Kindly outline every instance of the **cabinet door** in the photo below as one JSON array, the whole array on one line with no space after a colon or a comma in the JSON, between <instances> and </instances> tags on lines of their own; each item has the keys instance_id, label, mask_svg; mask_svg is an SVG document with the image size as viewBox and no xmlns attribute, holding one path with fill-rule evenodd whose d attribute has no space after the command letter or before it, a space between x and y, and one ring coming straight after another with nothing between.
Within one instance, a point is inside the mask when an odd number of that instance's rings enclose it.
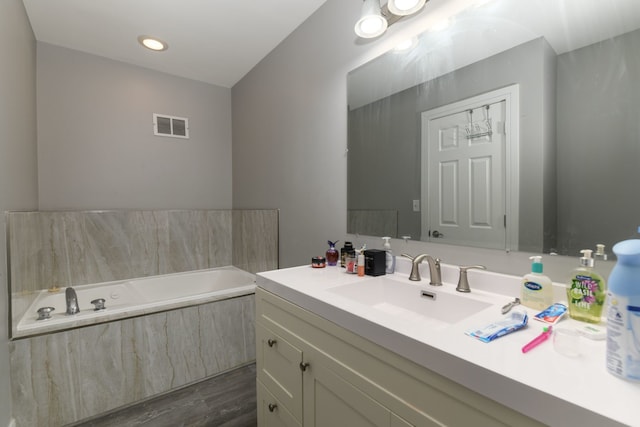
<instances>
[{"instance_id":1,"label":"cabinet door","mask_svg":"<svg viewBox=\"0 0 640 427\"><path fill-rule=\"evenodd\" d=\"M312 362L304 377L304 427L334 427L338 426L361 427L387 427L410 426L406 422L392 413L386 408L354 386L323 365Z\"/></svg>"},{"instance_id":2,"label":"cabinet door","mask_svg":"<svg viewBox=\"0 0 640 427\"><path fill-rule=\"evenodd\" d=\"M302 373L300 367L302 360L302 351L291 344L280 335L265 327L260 323L256 323L257 356L257 377L277 400L286 407L296 419L302 420Z\"/></svg>"},{"instance_id":3,"label":"cabinet door","mask_svg":"<svg viewBox=\"0 0 640 427\"><path fill-rule=\"evenodd\" d=\"M259 379L257 382L257 416L258 426L263 427L300 427L299 422L291 414L282 403L277 400L267 389Z\"/></svg>"}]
</instances>

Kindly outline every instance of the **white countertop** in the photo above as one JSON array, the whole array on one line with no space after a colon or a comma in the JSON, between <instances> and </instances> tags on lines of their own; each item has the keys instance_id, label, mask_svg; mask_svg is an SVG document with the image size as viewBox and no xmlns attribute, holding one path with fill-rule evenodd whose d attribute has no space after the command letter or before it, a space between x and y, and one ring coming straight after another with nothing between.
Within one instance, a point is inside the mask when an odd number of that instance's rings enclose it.
<instances>
[{"instance_id":1,"label":"white countertop","mask_svg":"<svg viewBox=\"0 0 640 427\"><path fill-rule=\"evenodd\" d=\"M597 341L581 338L581 355L575 359L556 353L551 339L525 354L520 351L523 346L541 333L544 324L531 318L538 311L526 308L530 319L527 327L488 343L484 343L465 334L468 329L482 327L503 317L499 308L520 294L518 277L472 270L468 273L473 297L494 301L496 304L456 323L437 327L429 327L427 317L424 323L404 320L390 313L385 314L331 291L338 286L373 279L345 273L339 266L320 269L302 266L257 274L257 285L281 297L407 358L466 387L550 426L640 426L640 419L636 407L640 402L640 383L627 382L608 373L605 367L605 341ZM412 282L408 280L409 263L398 257L398 269L392 278L415 286L417 295L419 289L434 290L447 293L454 292L457 279L457 267L442 265L444 287L433 287L429 285L427 264L421 264L422 282ZM553 328L573 328L581 324L567 316ZM557 301L563 300L564 289L557 285L553 291Z\"/></svg>"}]
</instances>

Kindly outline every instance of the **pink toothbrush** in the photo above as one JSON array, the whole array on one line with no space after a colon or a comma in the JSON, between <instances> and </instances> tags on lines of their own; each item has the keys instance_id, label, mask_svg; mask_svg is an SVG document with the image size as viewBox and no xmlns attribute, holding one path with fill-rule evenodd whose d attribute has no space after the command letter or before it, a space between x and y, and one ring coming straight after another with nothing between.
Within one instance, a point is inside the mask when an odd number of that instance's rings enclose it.
<instances>
[{"instance_id":1,"label":"pink toothbrush","mask_svg":"<svg viewBox=\"0 0 640 427\"><path fill-rule=\"evenodd\" d=\"M552 328L553 327L549 326L543 328L543 332L523 347L522 350L523 353L526 353L538 345L542 343L548 339L552 332Z\"/></svg>"}]
</instances>

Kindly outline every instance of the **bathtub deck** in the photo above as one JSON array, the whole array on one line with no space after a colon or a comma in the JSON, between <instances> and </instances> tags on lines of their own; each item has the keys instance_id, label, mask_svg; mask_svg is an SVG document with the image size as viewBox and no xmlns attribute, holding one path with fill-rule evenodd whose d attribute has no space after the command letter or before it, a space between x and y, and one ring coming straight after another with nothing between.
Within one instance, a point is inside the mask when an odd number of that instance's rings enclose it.
<instances>
[{"instance_id":1,"label":"bathtub deck","mask_svg":"<svg viewBox=\"0 0 640 427\"><path fill-rule=\"evenodd\" d=\"M75 427L136 427L140 426L167 427L187 426L192 427L253 427L257 426L256 403L256 368L254 363L225 373L167 394L82 422L69 425Z\"/></svg>"}]
</instances>

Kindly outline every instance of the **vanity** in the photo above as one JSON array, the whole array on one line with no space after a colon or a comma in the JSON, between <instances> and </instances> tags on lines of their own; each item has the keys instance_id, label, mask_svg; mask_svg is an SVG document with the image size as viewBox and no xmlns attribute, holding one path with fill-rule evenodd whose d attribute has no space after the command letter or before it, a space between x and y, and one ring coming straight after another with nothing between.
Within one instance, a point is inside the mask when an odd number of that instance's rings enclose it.
<instances>
[{"instance_id":1,"label":"vanity","mask_svg":"<svg viewBox=\"0 0 640 427\"><path fill-rule=\"evenodd\" d=\"M463 294L455 291L458 275L457 266L442 265L443 287L430 286L428 266L421 264L422 282L408 281L409 263L399 259L397 273L373 278L347 274L340 267L314 268L304 266L261 273L257 276L256 303L256 347L259 426L540 426L607 426L640 425L635 408L640 399L640 385L621 380L607 373L604 364L605 342L581 339L580 356L572 358L557 353L551 340L523 355L521 347L541 333L544 324L531 319L535 311L527 309L530 320L525 328L486 344L465 334L470 328L479 328L502 318L501 307L519 295L519 277L475 270L468 272L471 293ZM577 326L572 319L564 318L555 328ZM561 300L564 289L555 285L556 300ZM435 296L422 297L422 289Z\"/></svg>"}]
</instances>

